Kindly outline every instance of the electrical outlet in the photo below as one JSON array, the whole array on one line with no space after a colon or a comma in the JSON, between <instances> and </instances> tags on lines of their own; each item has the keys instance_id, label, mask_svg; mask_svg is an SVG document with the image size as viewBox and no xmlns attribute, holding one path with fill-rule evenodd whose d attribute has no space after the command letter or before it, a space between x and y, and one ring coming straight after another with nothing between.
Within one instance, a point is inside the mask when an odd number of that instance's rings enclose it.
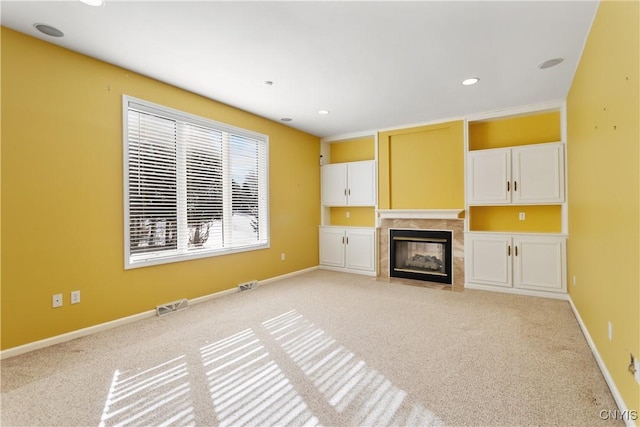
<instances>
[{"instance_id":1,"label":"electrical outlet","mask_svg":"<svg viewBox=\"0 0 640 427\"><path fill-rule=\"evenodd\" d=\"M526 217L525 212L519 212L519 220L524 221Z\"/></svg>"},{"instance_id":2,"label":"electrical outlet","mask_svg":"<svg viewBox=\"0 0 640 427\"><path fill-rule=\"evenodd\" d=\"M285 261L286 255L285 257L285 253L281 253L281 261Z\"/></svg>"},{"instance_id":3,"label":"electrical outlet","mask_svg":"<svg viewBox=\"0 0 640 427\"><path fill-rule=\"evenodd\" d=\"M573 282L573 286L576 286L576 277L577 276L573 275L572 282Z\"/></svg>"},{"instance_id":4,"label":"electrical outlet","mask_svg":"<svg viewBox=\"0 0 640 427\"><path fill-rule=\"evenodd\" d=\"M350 212L348 211L346 211L346 218L350 218Z\"/></svg>"},{"instance_id":5,"label":"electrical outlet","mask_svg":"<svg viewBox=\"0 0 640 427\"><path fill-rule=\"evenodd\" d=\"M608 337L609 341L612 341L613 333L612 328L612 324L610 320L608 323Z\"/></svg>"},{"instance_id":6,"label":"electrical outlet","mask_svg":"<svg viewBox=\"0 0 640 427\"><path fill-rule=\"evenodd\" d=\"M52 307L55 308L62 307L63 305L63 295L61 294L54 294L52 297Z\"/></svg>"},{"instance_id":7,"label":"electrical outlet","mask_svg":"<svg viewBox=\"0 0 640 427\"><path fill-rule=\"evenodd\" d=\"M75 304L80 303L80 291L78 290L74 291L72 291L71 294L70 302L71 304Z\"/></svg>"}]
</instances>

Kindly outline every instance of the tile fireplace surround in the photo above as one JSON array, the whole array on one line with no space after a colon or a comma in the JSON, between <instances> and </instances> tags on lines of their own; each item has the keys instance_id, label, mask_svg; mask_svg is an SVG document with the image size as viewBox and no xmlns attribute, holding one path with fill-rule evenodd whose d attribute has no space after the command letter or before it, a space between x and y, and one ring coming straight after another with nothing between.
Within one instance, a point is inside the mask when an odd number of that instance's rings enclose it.
<instances>
[{"instance_id":1,"label":"tile fireplace surround","mask_svg":"<svg viewBox=\"0 0 640 427\"><path fill-rule=\"evenodd\" d=\"M457 218L457 214L450 214L446 212L441 214L436 211L399 211L395 213L392 209L379 213L378 240L379 244L378 253L378 276L384 278L389 278L389 229L417 229L440 230L448 230L453 232L452 250L453 254L453 278L452 291L463 291L465 282L464 273L464 219Z\"/></svg>"}]
</instances>

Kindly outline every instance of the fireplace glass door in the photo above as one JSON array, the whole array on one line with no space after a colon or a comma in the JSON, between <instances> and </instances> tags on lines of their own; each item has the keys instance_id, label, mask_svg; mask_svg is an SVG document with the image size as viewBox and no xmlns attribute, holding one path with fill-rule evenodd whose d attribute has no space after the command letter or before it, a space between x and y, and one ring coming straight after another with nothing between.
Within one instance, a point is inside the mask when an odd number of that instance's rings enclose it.
<instances>
[{"instance_id":1,"label":"fireplace glass door","mask_svg":"<svg viewBox=\"0 0 640 427\"><path fill-rule=\"evenodd\" d=\"M390 259L390 276L395 277L401 277L420 280L452 284L451 267L452 263L451 254L451 232L436 230L396 230L392 229L390 239L391 244Z\"/></svg>"}]
</instances>

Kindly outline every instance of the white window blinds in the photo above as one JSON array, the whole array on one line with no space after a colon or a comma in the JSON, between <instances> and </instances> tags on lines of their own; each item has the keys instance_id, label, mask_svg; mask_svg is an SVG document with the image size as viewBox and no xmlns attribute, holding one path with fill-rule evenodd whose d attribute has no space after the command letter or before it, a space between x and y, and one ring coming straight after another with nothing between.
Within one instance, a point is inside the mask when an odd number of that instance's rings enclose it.
<instances>
[{"instance_id":1,"label":"white window blinds","mask_svg":"<svg viewBox=\"0 0 640 427\"><path fill-rule=\"evenodd\" d=\"M129 268L268 247L268 140L265 136L131 98L124 97L125 123L124 130L125 166L125 266Z\"/></svg>"}]
</instances>

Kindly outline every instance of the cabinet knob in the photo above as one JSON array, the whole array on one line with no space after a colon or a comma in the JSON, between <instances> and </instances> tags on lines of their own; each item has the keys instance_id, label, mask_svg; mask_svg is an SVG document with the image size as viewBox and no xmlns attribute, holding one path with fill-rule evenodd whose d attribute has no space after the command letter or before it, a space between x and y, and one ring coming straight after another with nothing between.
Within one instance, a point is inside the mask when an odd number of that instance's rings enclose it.
<instances>
[{"instance_id":1,"label":"cabinet knob","mask_svg":"<svg viewBox=\"0 0 640 427\"><path fill-rule=\"evenodd\" d=\"M514 191L517 191L517 181L514 181Z\"/></svg>"},{"instance_id":2,"label":"cabinet knob","mask_svg":"<svg viewBox=\"0 0 640 427\"><path fill-rule=\"evenodd\" d=\"M515 254L515 256L518 256L518 247L516 246L514 246Z\"/></svg>"}]
</instances>

